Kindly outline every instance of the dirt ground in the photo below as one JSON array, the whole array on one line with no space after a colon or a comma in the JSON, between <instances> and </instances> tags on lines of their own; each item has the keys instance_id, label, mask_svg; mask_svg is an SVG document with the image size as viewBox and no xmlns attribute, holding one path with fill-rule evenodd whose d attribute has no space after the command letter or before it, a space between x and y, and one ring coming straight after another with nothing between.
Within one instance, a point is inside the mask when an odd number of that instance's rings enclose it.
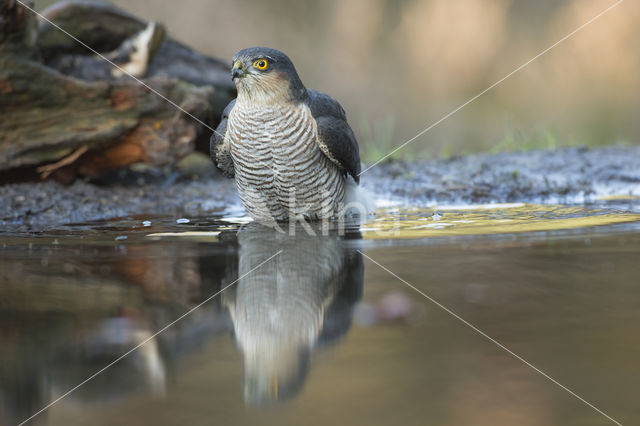
<instances>
[{"instance_id":1,"label":"dirt ground","mask_svg":"<svg viewBox=\"0 0 640 426\"><path fill-rule=\"evenodd\" d=\"M408 163L402 162L393 162L375 167L361 175L366 186L375 189L375 193L406 201L411 204L515 202L558 203L587 203L600 197L619 196L640 196L640 146L613 146L595 149L573 148L507 153L474 155L457 157L446 160L433 160Z\"/></svg>"}]
</instances>

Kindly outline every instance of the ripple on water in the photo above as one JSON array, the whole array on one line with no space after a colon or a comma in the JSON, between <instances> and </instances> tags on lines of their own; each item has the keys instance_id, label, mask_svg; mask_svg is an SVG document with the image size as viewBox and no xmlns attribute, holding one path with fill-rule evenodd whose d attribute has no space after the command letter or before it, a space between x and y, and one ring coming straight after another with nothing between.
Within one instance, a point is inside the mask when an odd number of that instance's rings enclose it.
<instances>
[{"instance_id":1,"label":"ripple on water","mask_svg":"<svg viewBox=\"0 0 640 426\"><path fill-rule=\"evenodd\" d=\"M515 203L498 204L475 204L444 205L425 207L390 207L378 210L372 218L361 223L359 227L353 223L347 224L347 233L370 240L383 240L476 235L485 235L566 230L627 223L633 226L634 222L640 226L640 212L635 208L625 209L624 205L609 206L559 205ZM161 239L182 240L216 243L220 233L234 233L253 221L247 216L213 214L203 216L184 218L180 220L172 216L152 216L128 217L82 223L67 224L25 234L18 234L9 230L1 234L3 243L11 243L14 237L24 242L25 237L34 237L41 243L48 243L61 237L64 244L72 244L81 240L83 244L102 243L133 243L141 240L154 241ZM279 227L286 233L289 229L289 225ZM338 225L334 223L330 228L334 229Z\"/></svg>"},{"instance_id":2,"label":"ripple on water","mask_svg":"<svg viewBox=\"0 0 640 426\"><path fill-rule=\"evenodd\" d=\"M593 208L582 206L545 205L517 203L507 204L463 205L455 206L438 206L430 208L413 208L379 211L377 216L362 228L363 239L415 238L449 236L515 233L544 231L551 231L636 222L640 221L640 214L601 208Z\"/></svg>"}]
</instances>

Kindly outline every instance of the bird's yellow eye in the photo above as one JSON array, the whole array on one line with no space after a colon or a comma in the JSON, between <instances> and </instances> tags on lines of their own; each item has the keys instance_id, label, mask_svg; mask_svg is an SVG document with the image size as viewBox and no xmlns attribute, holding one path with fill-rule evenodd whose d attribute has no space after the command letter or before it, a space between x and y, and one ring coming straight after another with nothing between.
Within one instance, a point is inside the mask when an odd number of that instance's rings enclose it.
<instances>
[{"instance_id":1,"label":"bird's yellow eye","mask_svg":"<svg viewBox=\"0 0 640 426\"><path fill-rule=\"evenodd\" d=\"M265 70L268 66L268 61L265 59L258 59L260 60L256 60L253 64L253 67L260 70Z\"/></svg>"}]
</instances>

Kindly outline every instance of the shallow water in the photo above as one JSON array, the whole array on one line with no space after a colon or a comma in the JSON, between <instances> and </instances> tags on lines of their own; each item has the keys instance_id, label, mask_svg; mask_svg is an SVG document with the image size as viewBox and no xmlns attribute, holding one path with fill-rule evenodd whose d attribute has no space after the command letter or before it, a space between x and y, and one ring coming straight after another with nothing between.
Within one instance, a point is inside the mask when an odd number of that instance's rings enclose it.
<instances>
[{"instance_id":1,"label":"shallow water","mask_svg":"<svg viewBox=\"0 0 640 426\"><path fill-rule=\"evenodd\" d=\"M319 424L574 425L607 424L611 421L487 338L491 337L622 424L638 423L640 380L638 329L640 325L640 214L634 200L589 207L517 204L482 206L442 206L419 209L388 208L360 227L349 226L343 238L335 234L310 236L299 226L291 237L226 214L209 218L139 217L64 226L31 234L13 234L7 229L0 238L0 424L18 424L116 360L120 360L33 418L32 424Z\"/></svg>"}]
</instances>

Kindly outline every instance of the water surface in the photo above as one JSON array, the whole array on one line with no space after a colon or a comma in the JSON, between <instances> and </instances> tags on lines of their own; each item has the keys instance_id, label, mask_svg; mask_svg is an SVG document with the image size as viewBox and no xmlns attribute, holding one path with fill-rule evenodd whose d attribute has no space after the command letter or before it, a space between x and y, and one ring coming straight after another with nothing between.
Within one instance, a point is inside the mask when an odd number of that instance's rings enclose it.
<instances>
[{"instance_id":1,"label":"water surface","mask_svg":"<svg viewBox=\"0 0 640 426\"><path fill-rule=\"evenodd\" d=\"M5 232L0 239L0 424L18 424L142 342L142 346L34 418L32 424L304 424L597 425L611 422L370 260L374 260L622 423L633 424L639 420L640 368L638 364L640 218L634 205L564 206L514 204L486 206L444 206L416 209L389 208L361 227L349 227L344 235L308 235L300 227L292 237L225 214L207 217L137 217L62 226L30 234Z\"/></svg>"}]
</instances>

